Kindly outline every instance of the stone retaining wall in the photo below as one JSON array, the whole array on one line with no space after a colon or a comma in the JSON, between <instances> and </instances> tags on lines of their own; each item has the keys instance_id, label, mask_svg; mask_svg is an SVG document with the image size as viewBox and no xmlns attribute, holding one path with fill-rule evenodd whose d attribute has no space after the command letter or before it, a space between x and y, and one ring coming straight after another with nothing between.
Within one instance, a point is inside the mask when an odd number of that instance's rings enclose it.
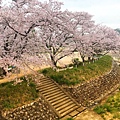
<instances>
[{"instance_id":1,"label":"stone retaining wall","mask_svg":"<svg viewBox=\"0 0 120 120\"><path fill-rule=\"evenodd\" d=\"M2 116L7 120L54 120L58 119L57 115L53 112L48 104L44 99L45 98L40 97L39 99L32 103L21 107L15 109L10 111L6 111L2 113Z\"/></svg>"},{"instance_id":2,"label":"stone retaining wall","mask_svg":"<svg viewBox=\"0 0 120 120\"><path fill-rule=\"evenodd\" d=\"M117 85L120 85L120 70L118 69L120 69L115 63L111 71L107 74L103 76L98 78L98 79L85 82L76 87L63 87L77 102L83 106L90 106L93 102L93 105L95 101L99 98L105 96L106 92L107 93L113 88Z\"/></svg>"}]
</instances>

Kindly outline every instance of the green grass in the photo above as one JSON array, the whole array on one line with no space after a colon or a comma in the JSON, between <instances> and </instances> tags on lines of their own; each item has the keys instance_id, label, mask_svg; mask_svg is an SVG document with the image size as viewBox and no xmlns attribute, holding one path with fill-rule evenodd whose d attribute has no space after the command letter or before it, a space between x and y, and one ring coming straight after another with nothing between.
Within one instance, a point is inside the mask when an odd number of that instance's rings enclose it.
<instances>
[{"instance_id":1,"label":"green grass","mask_svg":"<svg viewBox=\"0 0 120 120\"><path fill-rule=\"evenodd\" d=\"M80 65L76 68L75 66L73 69L68 69L63 71L57 72L55 71L51 68L49 68L42 70L42 73L46 76L50 77L51 78L61 85L74 85L84 82L82 81L86 81L88 80L97 78L97 77L102 75L106 73L104 72L106 72L110 71L112 63L112 58L109 56L103 56L103 57L93 63L86 63L86 65L84 66Z\"/></svg>"},{"instance_id":2,"label":"green grass","mask_svg":"<svg viewBox=\"0 0 120 120\"><path fill-rule=\"evenodd\" d=\"M36 91L36 87L34 83L30 82L28 86L28 84L25 78L23 77L20 78L23 79L23 82L16 85L13 85L13 82L11 82L0 84L0 109L6 110L8 109L15 108L19 106L21 106L27 103L29 103L36 99L37 97L38 99L38 92Z\"/></svg>"},{"instance_id":3,"label":"green grass","mask_svg":"<svg viewBox=\"0 0 120 120\"><path fill-rule=\"evenodd\" d=\"M102 116L108 115L106 114L108 113L112 115L112 119L117 119L115 118L120 119L120 89L119 92L118 92L114 95L110 96L105 102L105 103L94 108L94 110L96 113L101 115Z\"/></svg>"}]
</instances>

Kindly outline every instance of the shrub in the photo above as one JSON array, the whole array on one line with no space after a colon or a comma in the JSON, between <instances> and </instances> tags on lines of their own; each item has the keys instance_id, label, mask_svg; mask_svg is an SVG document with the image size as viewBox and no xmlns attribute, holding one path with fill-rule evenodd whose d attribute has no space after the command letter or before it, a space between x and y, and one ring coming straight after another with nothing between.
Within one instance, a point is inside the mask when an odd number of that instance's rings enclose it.
<instances>
[{"instance_id":1,"label":"shrub","mask_svg":"<svg viewBox=\"0 0 120 120\"><path fill-rule=\"evenodd\" d=\"M103 106L104 110L106 110L106 111L111 113L112 112L112 108L109 104L105 103Z\"/></svg>"},{"instance_id":2,"label":"shrub","mask_svg":"<svg viewBox=\"0 0 120 120\"><path fill-rule=\"evenodd\" d=\"M44 74L48 73L48 71L49 70L45 69L43 70L42 71L43 75Z\"/></svg>"},{"instance_id":3,"label":"shrub","mask_svg":"<svg viewBox=\"0 0 120 120\"><path fill-rule=\"evenodd\" d=\"M35 88L36 87L35 83L31 82L29 84L30 87L34 87Z\"/></svg>"},{"instance_id":4,"label":"shrub","mask_svg":"<svg viewBox=\"0 0 120 120\"><path fill-rule=\"evenodd\" d=\"M94 108L94 110L97 114L101 114L105 113L104 107L102 106L96 106L98 107Z\"/></svg>"},{"instance_id":5,"label":"shrub","mask_svg":"<svg viewBox=\"0 0 120 120\"><path fill-rule=\"evenodd\" d=\"M80 62L78 58L74 58L72 61L75 66L77 66L81 63Z\"/></svg>"}]
</instances>

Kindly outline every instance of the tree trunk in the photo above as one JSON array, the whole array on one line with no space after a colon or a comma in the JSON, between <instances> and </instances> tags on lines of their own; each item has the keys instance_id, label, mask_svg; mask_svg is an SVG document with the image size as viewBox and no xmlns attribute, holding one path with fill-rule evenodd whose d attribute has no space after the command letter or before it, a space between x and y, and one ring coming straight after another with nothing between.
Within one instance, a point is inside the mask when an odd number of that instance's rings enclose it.
<instances>
[{"instance_id":1,"label":"tree trunk","mask_svg":"<svg viewBox=\"0 0 120 120\"><path fill-rule=\"evenodd\" d=\"M88 57L88 61L90 65L91 57Z\"/></svg>"},{"instance_id":2,"label":"tree trunk","mask_svg":"<svg viewBox=\"0 0 120 120\"><path fill-rule=\"evenodd\" d=\"M92 61L94 64L95 60L94 62L94 57L92 57Z\"/></svg>"},{"instance_id":3,"label":"tree trunk","mask_svg":"<svg viewBox=\"0 0 120 120\"><path fill-rule=\"evenodd\" d=\"M85 57L86 56L81 56L83 64L84 67Z\"/></svg>"},{"instance_id":4,"label":"tree trunk","mask_svg":"<svg viewBox=\"0 0 120 120\"><path fill-rule=\"evenodd\" d=\"M57 61L55 61L55 59L51 54L50 58L51 56L51 60L53 65L53 69L56 69L57 67Z\"/></svg>"}]
</instances>

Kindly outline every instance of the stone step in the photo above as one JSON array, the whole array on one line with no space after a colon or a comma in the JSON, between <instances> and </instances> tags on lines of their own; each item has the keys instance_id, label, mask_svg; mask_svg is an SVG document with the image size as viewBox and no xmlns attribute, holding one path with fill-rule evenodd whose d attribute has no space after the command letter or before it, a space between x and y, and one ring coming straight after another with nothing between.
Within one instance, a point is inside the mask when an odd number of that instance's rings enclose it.
<instances>
[{"instance_id":1,"label":"stone step","mask_svg":"<svg viewBox=\"0 0 120 120\"><path fill-rule=\"evenodd\" d=\"M51 94L51 95L55 93L59 93L62 92L58 89L54 90L52 92L52 90L48 92L44 91L41 92L42 94L46 96L50 94Z\"/></svg>"},{"instance_id":2,"label":"stone step","mask_svg":"<svg viewBox=\"0 0 120 120\"><path fill-rule=\"evenodd\" d=\"M72 107L74 111L74 107L77 105L73 104L72 104L66 107L63 108L65 109L61 109L57 111L61 114L62 114L66 112L67 111L71 110L72 112Z\"/></svg>"},{"instance_id":3,"label":"stone step","mask_svg":"<svg viewBox=\"0 0 120 120\"><path fill-rule=\"evenodd\" d=\"M50 91L52 91L53 88L55 88L55 90L58 90L57 87L45 88L44 89L39 87L39 91L42 93L43 91L43 93L46 92L46 93Z\"/></svg>"},{"instance_id":4,"label":"stone step","mask_svg":"<svg viewBox=\"0 0 120 120\"><path fill-rule=\"evenodd\" d=\"M61 95L63 96L56 97L55 99L49 100L51 103L59 100L60 99L67 98L65 99L69 98L65 95Z\"/></svg>"},{"instance_id":5,"label":"stone step","mask_svg":"<svg viewBox=\"0 0 120 120\"><path fill-rule=\"evenodd\" d=\"M43 85L37 86L37 88L46 89L48 89L52 88L57 87L54 83L53 85Z\"/></svg>"},{"instance_id":6,"label":"stone step","mask_svg":"<svg viewBox=\"0 0 120 120\"><path fill-rule=\"evenodd\" d=\"M75 118L79 113L80 115L79 111L75 110L69 114L72 118Z\"/></svg>"},{"instance_id":7,"label":"stone step","mask_svg":"<svg viewBox=\"0 0 120 120\"><path fill-rule=\"evenodd\" d=\"M48 83L53 83L53 82L49 80L50 81L45 80L47 81L41 81L42 84L48 84L46 83L50 84Z\"/></svg>"},{"instance_id":8,"label":"stone step","mask_svg":"<svg viewBox=\"0 0 120 120\"><path fill-rule=\"evenodd\" d=\"M53 85L54 83L50 81L51 82L41 82L40 86L41 85L45 85L45 86L49 85Z\"/></svg>"},{"instance_id":9,"label":"stone step","mask_svg":"<svg viewBox=\"0 0 120 120\"><path fill-rule=\"evenodd\" d=\"M48 102L53 109L59 117L65 117L66 115L75 112L73 111L79 108L79 107L71 97L65 93L63 89L53 81L51 79L47 78L41 78L39 83L37 83L37 85L36 89L40 91L40 92L43 96Z\"/></svg>"},{"instance_id":10,"label":"stone step","mask_svg":"<svg viewBox=\"0 0 120 120\"><path fill-rule=\"evenodd\" d=\"M38 85L37 88L40 87L41 89L45 89L56 88L57 89L59 87L54 84L50 85L46 85L40 84L42 85Z\"/></svg>"},{"instance_id":11,"label":"stone step","mask_svg":"<svg viewBox=\"0 0 120 120\"><path fill-rule=\"evenodd\" d=\"M58 107L72 100L70 100L70 99L65 97L65 98L58 100L57 100L51 104L53 105L53 106L57 108Z\"/></svg>"},{"instance_id":12,"label":"stone step","mask_svg":"<svg viewBox=\"0 0 120 120\"><path fill-rule=\"evenodd\" d=\"M76 105L71 101L70 101L66 103L62 105L61 105L58 107L57 108L55 107L57 111L61 111L60 110L65 108L71 105L75 106L73 105Z\"/></svg>"},{"instance_id":13,"label":"stone step","mask_svg":"<svg viewBox=\"0 0 120 120\"><path fill-rule=\"evenodd\" d=\"M63 95L61 94L65 94L60 91L57 92L49 94L45 93L47 94L43 94L46 98L57 95L58 94Z\"/></svg>"},{"instance_id":14,"label":"stone step","mask_svg":"<svg viewBox=\"0 0 120 120\"><path fill-rule=\"evenodd\" d=\"M52 87L54 88L46 89L40 89L40 92L44 94L45 93L47 93L53 91L60 90L56 87Z\"/></svg>"},{"instance_id":15,"label":"stone step","mask_svg":"<svg viewBox=\"0 0 120 120\"><path fill-rule=\"evenodd\" d=\"M48 82L50 81L46 82L41 82L40 86L41 85L45 85L54 84L56 83L50 82L52 81Z\"/></svg>"},{"instance_id":16,"label":"stone step","mask_svg":"<svg viewBox=\"0 0 120 120\"><path fill-rule=\"evenodd\" d=\"M68 100L65 100L60 103L52 103L52 105L56 108L60 107L61 106L70 102L72 101L70 99L66 99Z\"/></svg>"},{"instance_id":17,"label":"stone step","mask_svg":"<svg viewBox=\"0 0 120 120\"><path fill-rule=\"evenodd\" d=\"M52 81L50 80L47 78L48 79L45 78L43 79L39 79L39 82L36 84L42 83L40 82Z\"/></svg>"},{"instance_id":18,"label":"stone step","mask_svg":"<svg viewBox=\"0 0 120 120\"><path fill-rule=\"evenodd\" d=\"M49 101L53 100L53 101L57 98L61 97L62 96L66 96L65 97L67 96L63 93L62 95L61 94L55 95L57 96L52 96L46 99Z\"/></svg>"},{"instance_id":19,"label":"stone step","mask_svg":"<svg viewBox=\"0 0 120 120\"><path fill-rule=\"evenodd\" d=\"M46 77L40 78L41 81L44 80L42 81L46 80L50 80L50 78Z\"/></svg>"},{"instance_id":20,"label":"stone step","mask_svg":"<svg viewBox=\"0 0 120 120\"><path fill-rule=\"evenodd\" d=\"M78 107L79 106L76 106L72 107L66 110L65 108L63 111L59 111L59 113L61 116L62 117L63 117L68 114L77 109Z\"/></svg>"},{"instance_id":21,"label":"stone step","mask_svg":"<svg viewBox=\"0 0 120 120\"><path fill-rule=\"evenodd\" d=\"M53 83L48 83L50 82L46 83L42 83L38 86L42 87L46 86L47 87L54 85L57 86Z\"/></svg>"}]
</instances>

